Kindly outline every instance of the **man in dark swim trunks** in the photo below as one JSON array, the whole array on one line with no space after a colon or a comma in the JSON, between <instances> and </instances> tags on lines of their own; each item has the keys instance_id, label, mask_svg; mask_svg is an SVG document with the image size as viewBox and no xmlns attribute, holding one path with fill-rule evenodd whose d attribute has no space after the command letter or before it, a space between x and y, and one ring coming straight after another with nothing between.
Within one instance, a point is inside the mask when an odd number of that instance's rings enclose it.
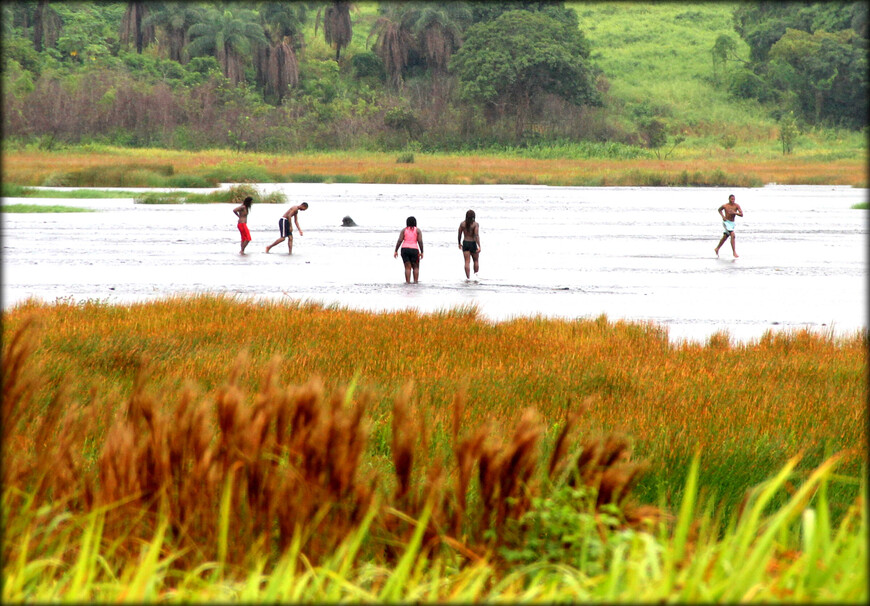
<instances>
[{"instance_id":1,"label":"man in dark swim trunks","mask_svg":"<svg viewBox=\"0 0 870 606\"><path fill-rule=\"evenodd\" d=\"M291 207L279 220L279 229L280 237L270 245L266 247L266 253L269 253L270 249L286 239L288 240L288 251L292 256L293 238L291 219L293 219L299 232L299 236L304 234L298 223L298 212L306 210L309 206L307 202L304 202L299 205Z\"/></svg>"},{"instance_id":2,"label":"man in dark swim trunks","mask_svg":"<svg viewBox=\"0 0 870 606\"><path fill-rule=\"evenodd\" d=\"M476 279L479 268L479 254L481 250L479 232L479 225L476 221L476 213L472 210L468 210L466 214L466 219L460 223L458 231L458 238L459 248L462 250L464 258L466 279L470 279L470 261L473 260L473 267Z\"/></svg>"}]
</instances>

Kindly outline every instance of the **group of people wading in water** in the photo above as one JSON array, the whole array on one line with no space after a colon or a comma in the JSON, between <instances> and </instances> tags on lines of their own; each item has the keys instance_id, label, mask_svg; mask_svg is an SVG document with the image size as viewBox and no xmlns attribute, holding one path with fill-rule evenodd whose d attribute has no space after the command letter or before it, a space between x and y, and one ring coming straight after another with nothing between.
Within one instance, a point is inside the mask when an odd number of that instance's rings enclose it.
<instances>
[{"instance_id":1,"label":"group of people wading in water","mask_svg":"<svg viewBox=\"0 0 870 606\"><path fill-rule=\"evenodd\" d=\"M414 216L409 216L406 220L406 226L401 231L395 246L394 259L401 255L406 283L418 283L420 263L424 255L423 235ZM471 279L472 261L475 280L479 270L479 255L481 251L479 229L475 212L469 209L458 229L458 245L464 256L464 269L467 281ZM737 216L743 217L743 212L733 194L728 197L728 202L717 209L723 223L724 233L714 250L718 258L720 249L726 240L730 239L733 256L737 259L735 236L735 220ZM292 255L293 239L292 219L300 235L304 235L298 221L298 213L310 207L306 201L286 211L279 220L279 231L280 237L266 248L266 254L273 247L286 239L288 243L288 253ZM241 254L245 254L245 248L251 240L250 232L247 226L247 220L253 201L251 197L246 197L243 203L233 210L238 219L238 228L241 234Z\"/></svg>"},{"instance_id":2,"label":"group of people wading in water","mask_svg":"<svg viewBox=\"0 0 870 606\"><path fill-rule=\"evenodd\" d=\"M400 249L403 263L406 283L410 283L413 274L413 283L418 282L420 261L423 257L423 245L422 232L417 226L417 222L415 216L409 216L406 221L406 226L400 233L394 251L394 258L398 257ZM479 255L481 251L479 231L479 224L475 221L476 215L473 210L467 210L466 219L460 223L458 231L458 245L464 256L466 280L471 278L470 268L473 259L473 267L476 280L479 269Z\"/></svg>"},{"instance_id":3,"label":"group of people wading in water","mask_svg":"<svg viewBox=\"0 0 870 606\"><path fill-rule=\"evenodd\" d=\"M406 219L406 227L400 232L394 253L394 258L398 257L400 248L404 269L406 283L410 283L413 275L413 282L417 284L419 277L419 264L423 257L423 238L415 217L411 216ZM470 280L471 260L476 280L479 269L480 238L479 233L479 224L475 221L476 215L473 210L468 210L464 221L460 223L458 233L458 245L464 256L466 278ZM295 222L299 235L304 235L298 221L298 213L308 209L308 203L304 202L299 205L293 206L285 212L279 220L279 231L280 237L266 248L266 254L275 246L286 239L288 243L288 254L292 255L293 235L291 220ZM244 254L251 237L247 222L253 200L250 196L245 198L242 204L232 210L238 219L237 225L241 235L241 247L240 254Z\"/></svg>"}]
</instances>

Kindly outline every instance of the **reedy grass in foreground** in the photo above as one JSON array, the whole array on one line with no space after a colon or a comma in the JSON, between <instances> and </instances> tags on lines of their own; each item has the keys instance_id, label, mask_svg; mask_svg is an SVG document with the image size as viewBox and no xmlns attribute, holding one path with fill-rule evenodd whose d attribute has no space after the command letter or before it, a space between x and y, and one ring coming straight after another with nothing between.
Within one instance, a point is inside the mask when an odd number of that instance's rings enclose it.
<instances>
[{"instance_id":1,"label":"reedy grass in foreground","mask_svg":"<svg viewBox=\"0 0 870 606\"><path fill-rule=\"evenodd\" d=\"M866 422L867 333L841 338L801 331L766 335L755 343L732 344L724 333L712 336L707 344L671 344L661 327L597 319L571 320L522 318L500 323L487 322L471 307L424 315L412 310L378 314L290 302L249 302L222 297L192 297L125 306L29 302L3 313L4 343L26 318L35 319L33 363L45 370L48 381L34 392L34 410L44 413L62 376L67 395L83 402L95 397L99 408L114 411L130 397L140 367L150 368L155 389L178 395L190 381L209 394L221 387L237 353L246 349L249 362L239 370L238 383L243 392L255 394L275 357L281 385L301 385L318 375L328 391L345 388L353 376L371 399L367 407L372 419L365 461L375 470L389 468L392 402L410 380L414 382L417 414L431 433L427 448L432 459L450 458L452 417L448 405L460 390L467 401L463 422L472 426L486 422L503 432L517 423L524 408L533 405L549 428L555 427L569 414L583 411L582 433L588 437L614 432L628 437L635 455L650 462L650 468L634 491L643 501L655 503L662 496L669 506L678 501L685 472L696 447L704 453L700 472L703 490L730 508L737 507L747 486L760 482L798 452L805 452L804 465L818 465L831 452L852 451L856 456L844 462L844 470L855 475L866 461L863 432ZM854 497L854 488L836 486L831 507L840 513ZM554 433L549 429L543 439L544 449L553 448Z\"/></svg>"},{"instance_id":2,"label":"reedy grass in foreground","mask_svg":"<svg viewBox=\"0 0 870 606\"><path fill-rule=\"evenodd\" d=\"M257 304L207 297L132 306L27 304L4 314L3 447L4 600L23 601L58 599L160 601L445 601L500 600L662 601L812 600L861 602L867 598L865 486L848 469L847 453L808 467L789 457L780 468L758 457L758 419L742 419L722 392L716 367L731 373L764 357L793 360L774 383L791 400L826 377L830 360L842 375L829 398L849 409L849 368L866 368L863 338L837 340L803 333L735 349L719 336L708 346L670 346L654 326L522 319L497 326L480 321L470 309L432 315L355 313L309 305ZM652 358L655 376L717 393L721 414L749 436L744 444L765 476L733 487L740 495L757 483L738 509L724 514L705 457L716 455L711 438L681 422L681 411L669 407L657 425L667 434L667 416L693 433L686 464L679 468L680 498L660 511L637 503L644 462L634 459L627 440L602 434L594 399L551 416L522 412L530 404L543 411L561 375L577 381L570 357L583 357L585 349L603 354L598 371L613 367L608 380L577 385L578 391L609 391L608 407L633 417L641 411L632 393L643 386L643 361ZM294 385L293 375L317 372L282 360L283 348L305 345L344 368L357 367L349 386L334 369L332 397L318 380ZM525 365L539 377L534 397L512 395L499 410L488 394ZM458 368L476 367L482 392L452 376L450 352L457 350ZM387 361L375 352L391 350L407 367L392 380L375 374ZM831 421L811 394L812 409L790 411L829 432ZM239 318L244 316L249 354L228 365L226 353L239 349ZM411 349L392 342L402 328L428 345ZM469 362L469 338L499 352ZM445 399L425 376L443 373ZM680 379L664 371L668 362L686 367ZM545 361L555 343L561 367ZM666 438L663 453L680 448L680 441ZM205 362L202 373L191 372L190 361ZM793 449L805 448L820 437L817 432ZM761 409L777 402L764 396L755 402ZM710 349L715 364L697 363ZM772 423L778 431L790 419L785 415ZM378 412L381 395L391 410ZM359 361L376 357L367 369ZM650 470L662 462L647 458Z\"/></svg>"},{"instance_id":3,"label":"reedy grass in foreground","mask_svg":"<svg viewBox=\"0 0 870 606\"><path fill-rule=\"evenodd\" d=\"M691 467L679 513L669 530L663 523L651 532L620 531L607 534L610 550L601 559L604 573L590 574L583 564L539 562L504 570L485 558L465 563L448 553L434 554L422 546L422 535L430 514L428 507L414 523L415 533L400 547L401 558L391 565L355 561L370 531L372 514L321 563L313 566L300 548L299 533L272 567L255 557L247 567L231 568L213 560L186 571L170 572L171 563L179 554L165 544L168 520L163 516L152 538L143 542L140 555L121 564L115 573L110 567L112 544L103 537L104 510L78 517L26 510L20 512L13 529L66 526L71 529L49 547L59 552L79 553L70 566L55 558L34 558L25 548L38 532L24 536L24 549L4 563L4 603L64 600L78 601L193 602L419 602L424 603L518 601L630 603L673 601L696 603L777 602L865 603L868 597L866 485L862 485L861 496L838 524L832 524L825 494L835 472L836 458L827 461L813 472L780 509L765 509L771 494L790 479L796 460L792 460L776 475L758 487L741 515L722 528L709 509L699 511L696 459Z\"/></svg>"}]
</instances>

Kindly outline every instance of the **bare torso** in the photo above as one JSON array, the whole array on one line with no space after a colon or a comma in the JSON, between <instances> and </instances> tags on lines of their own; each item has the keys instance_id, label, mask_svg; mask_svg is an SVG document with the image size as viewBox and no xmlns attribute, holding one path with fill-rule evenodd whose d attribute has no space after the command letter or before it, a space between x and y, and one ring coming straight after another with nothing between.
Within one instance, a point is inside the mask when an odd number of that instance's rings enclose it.
<instances>
[{"instance_id":1,"label":"bare torso","mask_svg":"<svg viewBox=\"0 0 870 606\"><path fill-rule=\"evenodd\" d=\"M248 209L243 205L239 205L234 211L238 218L238 223L247 223Z\"/></svg>"},{"instance_id":2,"label":"bare torso","mask_svg":"<svg viewBox=\"0 0 870 606\"><path fill-rule=\"evenodd\" d=\"M471 226L467 225L466 221L463 221L460 226L460 230L462 231L463 239L469 241L476 241L478 234L479 227L477 221L473 222Z\"/></svg>"},{"instance_id":3,"label":"bare torso","mask_svg":"<svg viewBox=\"0 0 870 606\"><path fill-rule=\"evenodd\" d=\"M720 209L724 212L725 220L733 221L737 215L742 216L742 210L738 204L729 202L723 205Z\"/></svg>"}]
</instances>

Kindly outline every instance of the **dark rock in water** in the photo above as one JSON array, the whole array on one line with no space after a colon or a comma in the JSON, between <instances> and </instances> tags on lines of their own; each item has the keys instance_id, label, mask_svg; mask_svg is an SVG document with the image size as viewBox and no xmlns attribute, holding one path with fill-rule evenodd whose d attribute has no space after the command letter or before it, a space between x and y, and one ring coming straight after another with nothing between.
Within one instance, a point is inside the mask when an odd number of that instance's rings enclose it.
<instances>
[{"instance_id":1,"label":"dark rock in water","mask_svg":"<svg viewBox=\"0 0 870 606\"><path fill-rule=\"evenodd\" d=\"M345 227L350 227L357 226L357 225L350 216L345 216L342 220L342 226Z\"/></svg>"}]
</instances>

